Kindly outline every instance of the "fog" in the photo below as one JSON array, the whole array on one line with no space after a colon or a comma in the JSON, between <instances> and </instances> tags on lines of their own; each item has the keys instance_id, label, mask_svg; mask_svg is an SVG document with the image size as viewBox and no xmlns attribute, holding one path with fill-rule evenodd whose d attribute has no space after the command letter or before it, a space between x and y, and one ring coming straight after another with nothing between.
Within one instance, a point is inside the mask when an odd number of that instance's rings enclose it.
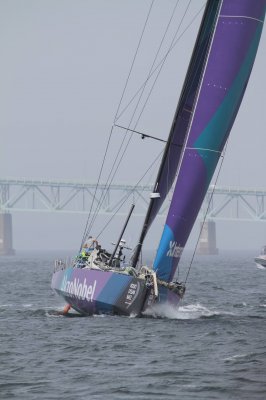
<instances>
[{"instance_id":1,"label":"fog","mask_svg":"<svg viewBox=\"0 0 266 400\"><path fill-rule=\"evenodd\" d=\"M0 75L0 127L1 131L0 178L48 179L96 181L102 161L105 148L151 2L147 0L0 0L0 50L1 54ZM265 180L266 160L264 156L266 116L265 52L266 34L264 29L255 63L245 96L231 133L218 185L247 188L266 188ZM200 14L189 28L188 25L203 6L205 1L193 0L180 30L180 34L188 27L169 56L143 115L137 125L137 130L165 139L168 134L200 21ZM15 249L75 249L79 246L86 220L86 215L26 213L13 212L13 244ZM172 0L157 0L154 4L123 101L124 107L144 82L176 2ZM217 222L217 244L219 248L242 249L259 249L266 241L266 224L261 222ZM115 178L115 183L135 183L163 148L161 142L142 140L135 134L127 155L128 167L123 159L121 171ZM181 1L158 60L166 53L187 2ZM133 245L137 239L141 223L141 218L133 218L126 239ZM148 248L155 248L163 223L161 219L156 223L147 243ZM109 229L103 239L110 242L116 240L123 221L120 217L116 226ZM122 130L116 129L112 150L113 154L124 135ZM128 125L131 106L116 123ZM192 248L199 231L199 225L196 221L195 229L188 244ZM156 173L153 169L148 181L153 182ZM103 221L101 217L95 229L100 229ZM110 167L112 160L107 160L106 173Z\"/></svg>"}]
</instances>

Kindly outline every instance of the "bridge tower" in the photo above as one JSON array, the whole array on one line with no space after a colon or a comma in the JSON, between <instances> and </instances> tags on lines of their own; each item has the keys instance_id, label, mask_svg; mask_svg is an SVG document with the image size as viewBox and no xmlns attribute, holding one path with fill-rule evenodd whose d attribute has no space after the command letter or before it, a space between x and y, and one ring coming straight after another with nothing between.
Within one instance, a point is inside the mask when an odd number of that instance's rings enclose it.
<instances>
[{"instance_id":1,"label":"bridge tower","mask_svg":"<svg viewBox=\"0 0 266 400\"><path fill-rule=\"evenodd\" d=\"M12 245L12 215L9 213L0 213L0 255L13 255L16 253L15 252Z\"/></svg>"},{"instance_id":2,"label":"bridge tower","mask_svg":"<svg viewBox=\"0 0 266 400\"><path fill-rule=\"evenodd\" d=\"M201 222L201 234L197 251L197 254L204 255L216 255L218 254L218 250L216 246L216 226L214 221L209 220L208 222L208 220L204 222Z\"/></svg>"}]
</instances>

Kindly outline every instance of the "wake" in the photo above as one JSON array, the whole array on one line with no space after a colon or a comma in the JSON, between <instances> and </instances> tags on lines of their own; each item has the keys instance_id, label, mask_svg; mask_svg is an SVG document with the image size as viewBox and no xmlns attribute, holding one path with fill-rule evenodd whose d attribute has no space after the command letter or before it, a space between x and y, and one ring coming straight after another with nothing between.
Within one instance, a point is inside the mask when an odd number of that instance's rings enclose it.
<instances>
[{"instance_id":1,"label":"wake","mask_svg":"<svg viewBox=\"0 0 266 400\"><path fill-rule=\"evenodd\" d=\"M147 317L158 318L163 318L181 320L193 320L202 318L206 318L221 315L231 315L232 313L221 311L211 310L204 306L199 303L195 303L197 304L192 304L183 306L175 307L167 304L161 305L155 305L146 310L143 315Z\"/></svg>"}]
</instances>

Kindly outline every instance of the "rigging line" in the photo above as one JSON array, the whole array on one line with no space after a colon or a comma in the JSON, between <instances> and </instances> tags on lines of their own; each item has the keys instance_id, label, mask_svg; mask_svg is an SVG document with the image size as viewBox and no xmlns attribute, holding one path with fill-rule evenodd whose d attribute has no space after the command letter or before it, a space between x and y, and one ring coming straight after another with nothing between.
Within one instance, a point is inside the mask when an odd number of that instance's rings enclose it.
<instances>
[{"instance_id":1,"label":"rigging line","mask_svg":"<svg viewBox=\"0 0 266 400\"><path fill-rule=\"evenodd\" d=\"M174 8L171 15L170 20L169 20L164 33L154 58L151 66L149 70L147 78L142 87L142 89L139 95L139 98L132 115L131 120L128 126L129 128L130 126L132 121L137 111L139 105L142 98L148 82L151 76L153 69L158 57L160 52L166 36L170 26L176 10L179 0L177 0ZM142 111L139 116L136 123L134 127L135 129L137 125L143 112L148 100L150 96L148 93L148 97L144 104L143 108L142 106Z\"/></svg>"},{"instance_id":2,"label":"rigging line","mask_svg":"<svg viewBox=\"0 0 266 400\"><path fill-rule=\"evenodd\" d=\"M126 197L125 199L116 211L105 225L97 236L97 240L104 231L121 208L128 199L132 193L132 190ZM163 151L161 151L158 155L145 172L136 184L134 185L133 190L137 187L147 174L159 159L161 156Z\"/></svg>"},{"instance_id":3,"label":"rigging line","mask_svg":"<svg viewBox=\"0 0 266 400\"><path fill-rule=\"evenodd\" d=\"M141 111L138 119L135 126L135 129L142 115L150 97L153 90L161 72L164 65L167 57L165 57L165 58L161 64L159 69L157 73L151 88L146 99L146 102L145 102ZM174 36L169 47L170 50L172 46L175 41L177 35L180 29L184 19L186 15L188 10L191 3L191 0L190 0L187 6L179 24L176 31ZM168 165L167 184L168 189L169 187L169 164L170 160L168 158ZM167 30L173 17L174 13L173 13L170 21L167 28ZM176 7L175 7L174 12L176 8ZM176 5L177 6L177 2Z\"/></svg>"},{"instance_id":4,"label":"rigging line","mask_svg":"<svg viewBox=\"0 0 266 400\"><path fill-rule=\"evenodd\" d=\"M167 33L173 17L179 0L177 0L176 4L174 8L169 22L167 26L163 37L161 41L158 49L150 69L149 74L150 75L157 59L162 46L164 40ZM131 118L130 122L129 122L127 131L129 131L133 132L133 130L129 129L130 126L137 111L140 102L144 92L146 84L149 80L147 79L142 88L142 90L139 96L139 99L136 105ZM127 149L132 138L132 134L131 134L122 155L121 156L118 164L114 173L111 181L113 180L118 168L120 165ZM149 16L150 14L151 9L150 7ZM118 111L117 113L115 118L117 117ZM140 118L139 116L138 120L138 122ZM136 128L137 124L137 122L135 126ZM152 3L151 8L153 4L154 3ZM110 186L111 183L108 185ZM118 159L114 160L117 161L117 160ZM148 16L147 19L148 21ZM147 99L146 102L147 104Z\"/></svg>"},{"instance_id":5,"label":"rigging line","mask_svg":"<svg viewBox=\"0 0 266 400\"><path fill-rule=\"evenodd\" d=\"M193 99L197 95L197 91L191 93L190 87L194 90L192 86L190 85L186 87L188 83L193 67L193 62L195 66L195 56L198 60L199 54L195 53L195 47L194 47L192 60L190 61L189 68L189 73L186 77L185 82L185 86L183 87L181 95L172 125L170 136L168 140L168 144L166 147L163 158L163 163L161 163L160 169L158 173L157 181L155 185L155 192L159 183L158 183L162 176L163 172L163 168L165 168L166 162L166 158L168 157L169 149L170 144L175 131L175 126L177 118L180 113L184 103L187 101L187 96L193 95ZM148 227L148 223L151 215L152 209L154 203L151 200L149 207L143 227L139 241L138 247L134 257L133 266L135 266L139 255L139 252L143 243ZM203 60L200 60L200 68L199 72L201 72L203 65ZM202 30L205 26L201 24L201 38L203 34ZM200 36L198 36L197 41L200 40ZM182 158L182 151L180 156ZM198 84L195 88L197 89ZM209 39L207 43L209 43Z\"/></svg>"},{"instance_id":6,"label":"rigging line","mask_svg":"<svg viewBox=\"0 0 266 400\"><path fill-rule=\"evenodd\" d=\"M96 218L98 212L102 203L106 197L108 191L116 173L122 161L124 155L127 149L132 138L132 133L125 148L118 164L112 178L110 184L109 182L108 188L102 200L102 195L100 200L98 206L90 225L89 229L91 229ZM181 34L174 43L172 47L171 46L164 58L155 69L153 73L151 74L153 74L164 61L172 49L191 25L197 17L201 11L203 7L201 7L201 8L198 12L194 17L190 23ZM125 138L124 138L117 154L117 156L107 180L106 187L111 175L116 162L118 158L119 153L124 143ZM140 89L134 97L135 98L136 96L140 91L143 88L144 84ZM174 37L175 38L178 31L177 31ZM190 0L189 5L192 1Z\"/></svg>"},{"instance_id":7,"label":"rigging line","mask_svg":"<svg viewBox=\"0 0 266 400\"><path fill-rule=\"evenodd\" d=\"M111 138L113 131L113 127L112 127L110 132L106 147L104 155L102 162L101 168L99 173L97 183L94 191L93 198L89 212L89 216L88 216L85 228L82 239L80 247L80 251L82 246L82 245L86 237L86 232L88 227L90 216L91 218L91 212L93 208L94 203L99 184L103 169L109 146L111 139Z\"/></svg>"},{"instance_id":8,"label":"rigging line","mask_svg":"<svg viewBox=\"0 0 266 400\"><path fill-rule=\"evenodd\" d=\"M126 91L128 84L135 62L141 43L143 37L148 21L153 5L155 0L152 0L146 19L137 47L135 54L133 58L128 76L119 102L117 109L114 119L114 121L116 121L118 113L119 113L120 107Z\"/></svg>"},{"instance_id":9,"label":"rigging line","mask_svg":"<svg viewBox=\"0 0 266 400\"><path fill-rule=\"evenodd\" d=\"M157 81L164 65L166 61L167 57L168 56L166 56L160 65L160 67L157 73L153 83L150 90L148 94L145 102L143 106L138 119L135 126L135 129L143 113L149 99ZM173 38L169 47L170 50L175 40L180 28L182 24L189 7L191 3L191 0L190 0L188 4L180 22ZM174 15L175 10L177 6L178 2L177 2L174 10L172 14L171 18L167 27L167 31ZM152 74L152 70L151 69L148 77L147 80L149 79ZM152 67L152 69L155 63L155 59ZM158 54L157 52L156 59Z\"/></svg>"},{"instance_id":10,"label":"rigging line","mask_svg":"<svg viewBox=\"0 0 266 400\"><path fill-rule=\"evenodd\" d=\"M208 211L209 211L210 205L213 198L214 193L218 180L221 170L225 157L226 150L227 150L228 141L227 139L224 150L221 156L220 156L222 161L221 161L215 181L212 189L211 194L207 207L204 217L203 222L201 227L200 232L197 239L196 245L194 249L192 257L188 270L184 284L185 283L186 284L189 276L192 265L194 261L195 256L199 242L203 229L204 224L206 220Z\"/></svg>"},{"instance_id":11,"label":"rigging line","mask_svg":"<svg viewBox=\"0 0 266 400\"><path fill-rule=\"evenodd\" d=\"M110 172L103 190L95 212L89 227L88 232L90 231L94 223L100 209L100 208L104 201L107 195L114 178L119 167L121 163L128 146L132 138L133 134L133 132L128 140L128 143L126 144L123 152L121 155L117 165L115 171L113 172L114 169L125 141L126 139L126 135L123 139L118 151L114 162Z\"/></svg>"},{"instance_id":12,"label":"rigging line","mask_svg":"<svg viewBox=\"0 0 266 400\"><path fill-rule=\"evenodd\" d=\"M108 186L108 190L112 182L121 163L132 138L133 134L131 132L131 134L126 145L122 154L114 172L114 174L113 171L113 170L118 159L120 152L126 139L126 135L124 138L117 154L117 156L107 180L107 185L112 173L113 175L109 184ZM144 92L145 88L146 85L144 85L140 94L139 97L138 101L135 107L128 125L128 129L129 128L132 122ZM155 63L162 45L163 39L160 44L159 48L155 57L149 73L151 73L153 67ZM107 194L107 191L104 196L102 202L100 199L101 205L104 200ZM96 213L93 221L91 225L94 223L97 214ZM164 38L169 27L169 23L168 25L164 36ZM138 124L136 123L135 127ZM97 211L99 210L100 206L99 207ZM174 15L172 15L171 20L173 16ZM148 80L146 80L147 84ZM128 132L129 129L126 131Z\"/></svg>"},{"instance_id":13,"label":"rigging line","mask_svg":"<svg viewBox=\"0 0 266 400\"><path fill-rule=\"evenodd\" d=\"M112 168L108 177L108 179L103 191L102 190L102 195L98 204L97 209L94 216L89 228L90 229L91 229L94 223L100 208L104 201L107 195L114 178L119 167L123 159L125 153L129 145L133 135L133 133L131 133L131 135L129 138L125 148L122 154L114 172L113 171L113 169L115 165L115 163L114 163ZM112 173L113 172L113 174L109 183L108 182ZM117 161L118 157L119 153L118 152L116 159ZM124 137L122 145L124 143L125 139ZM121 150L121 146L122 146L121 144L120 148Z\"/></svg>"},{"instance_id":14,"label":"rigging line","mask_svg":"<svg viewBox=\"0 0 266 400\"><path fill-rule=\"evenodd\" d=\"M164 61L165 60L176 45L178 42L190 27L191 26L202 11L203 7L204 9L205 4L204 4L195 15L187 26L179 36L173 44L173 46L169 48L165 55L158 64L155 68L151 74L151 75L147 80L151 78L151 77L157 70ZM136 97L142 89L142 88L146 82L146 80L137 91L130 101L129 102L120 113L117 117L115 121L117 121L124 113L132 103Z\"/></svg>"},{"instance_id":15,"label":"rigging line","mask_svg":"<svg viewBox=\"0 0 266 400\"><path fill-rule=\"evenodd\" d=\"M112 183L118 168L119 168L121 162L124 154L127 148L127 147L126 147L115 170L108 185L106 184L102 192L102 194L99 202L95 213L92 220L88 231L91 230L92 227L94 223L99 212L101 206L106 198L107 195L110 189L110 187ZM129 141L127 145L127 146L129 145ZM110 175L109 173L109 177L110 179Z\"/></svg>"},{"instance_id":16,"label":"rigging line","mask_svg":"<svg viewBox=\"0 0 266 400\"><path fill-rule=\"evenodd\" d=\"M166 60L167 55L169 54L172 48L176 45L177 41L174 43L176 37L182 24L189 7L191 3L191 0L190 0L184 13L177 30L174 36L170 46L169 49L169 53L166 55L164 61L163 59L159 70L157 74L153 84L149 93L146 101L140 114L139 119L141 119L140 118L142 114L153 89L161 71L164 64ZM191 79L193 82L195 78L192 77ZM138 121L140 121L138 120L136 124L137 126ZM198 67L196 71L197 71L199 67ZM197 13L196 17L198 15ZM180 36L178 39L179 40ZM203 148L202 150L204 150ZM135 127L136 129L136 126Z\"/></svg>"},{"instance_id":17,"label":"rigging line","mask_svg":"<svg viewBox=\"0 0 266 400\"><path fill-rule=\"evenodd\" d=\"M122 148L126 139L126 136L124 137L121 145L117 153L117 155L107 180L106 185L106 187L108 183L108 188L104 196L100 199L99 206L96 212L93 220L90 227L91 228L94 222L100 207L106 196L110 186L122 161L130 142L132 139L133 134L131 132L131 134L126 145L125 146L124 150L120 157L120 159L117 164L115 171L113 172L114 169L117 161L119 157L120 151L122 151ZM135 107L132 115L128 125L128 129L131 124L136 113L137 109L142 97L143 93L145 89L145 85L144 85L140 94L139 97L138 101ZM150 71L151 71L156 61L160 48L159 46L159 50L157 52L156 56L150 69ZM109 182L110 177L111 177L111 181ZM162 44L162 40L160 45L161 46ZM146 82L148 81L147 79Z\"/></svg>"},{"instance_id":18,"label":"rigging line","mask_svg":"<svg viewBox=\"0 0 266 400\"><path fill-rule=\"evenodd\" d=\"M152 70L157 58L162 45L164 39L168 30L176 9L178 2L178 0L173 10L170 20L166 28L166 30L163 38L159 46L159 48L156 54L152 65L150 69L149 74L150 75L152 74ZM160 68L158 72L155 80L146 100L144 104L141 112L135 125L135 129L139 121L147 103L151 93L154 87L166 59L166 56L164 60L161 64ZM140 93L138 102L134 109L133 114L129 123L128 127L129 127L134 117L136 112L142 96L149 78L148 78L142 87L141 93ZM120 165L127 149L132 138L133 134L131 134L129 138L123 153L118 164L114 173L112 179L113 180L118 168ZM171 43L171 46L173 43L177 35L181 25L189 7L191 0L190 0L188 5L182 18L177 30Z\"/></svg>"},{"instance_id":19,"label":"rigging line","mask_svg":"<svg viewBox=\"0 0 266 400\"><path fill-rule=\"evenodd\" d=\"M100 208L107 195L108 192L119 167L123 159L125 154L133 135L133 133L132 132L124 148L123 153L122 149L126 140L127 131L125 136L123 139L118 151L110 172L108 176L104 190L103 189L102 194L94 215L90 225L89 230L91 229L93 225L98 214ZM134 112L129 123L129 127L134 117L138 104L135 108ZM140 102L141 94L140 96L139 100ZM122 152L121 156L120 154Z\"/></svg>"},{"instance_id":20,"label":"rigging line","mask_svg":"<svg viewBox=\"0 0 266 400\"><path fill-rule=\"evenodd\" d=\"M138 51L140 47L143 36L146 28L151 11L155 0L152 0L144 25L138 44L135 54L133 58L128 76L122 93L119 104L118 105L114 120L116 120L116 117L120 109L121 104L128 84L133 68L137 55ZM89 229L87 223L84 235L85 236L86 236L91 228L94 221L91 222ZM113 167L115 164L117 160L118 156L118 155L123 145L124 141L123 141L118 151L117 156L113 164ZM106 185L104 189L101 194L101 197L99 201L100 203L103 194L108 182L111 173L110 173L106 183ZM96 210L94 214L94 220L95 220L98 211L96 207ZM83 239L84 241L84 236Z\"/></svg>"},{"instance_id":21,"label":"rigging line","mask_svg":"<svg viewBox=\"0 0 266 400\"><path fill-rule=\"evenodd\" d=\"M142 139L149 138L159 141L166 143L166 140L159 138L146 134L145 134L142 132L141 132L128 128L118 125L115 124L114 126L125 130L128 131L138 134L142 136Z\"/></svg>"},{"instance_id":22,"label":"rigging line","mask_svg":"<svg viewBox=\"0 0 266 400\"><path fill-rule=\"evenodd\" d=\"M169 163L170 161L168 157L168 170L167 168L168 172L167 177L167 182L169 188ZM178 32L178 31L177 31L173 39L174 41L176 36ZM181 26L182 22L182 20L180 24ZM185 14L183 17L184 19ZM170 48L171 50L171 47ZM170 50L169 51L170 53Z\"/></svg>"},{"instance_id":23,"label":"rigging line","mask_svg":"<svg viewBox=\"0 0 266 400\"><path fill-rule=\"evenodd\" d=\"M128 128L118 125L115 124L112 126L120 128L127 131L138 134L138 135L142 136L142 139L149 138L165 143L167 143L167 140L162 139L151 135L146 134L142 132L137 131L133 129ZM185 149L198 150L207 150L216 152L215 150L200 148L188 147ZM181 147L182 147L182 144L179 144L171 143L172 146Z\"/></svg>"},{"instance_id":24,"label":"rigging line","mask_svg":"<svg viewBox=\"0 0 266 400\"><path fill-rule=\"evenodd\" d=\"M155 160L149 169L150 169L151 173L147 179L146 184L144 184L141 191L138 191L138 196L137 200L135 204L137 205L138 201L139 203L140 198L144 199L144 201L146 200L143 193L144 193L144 191L148 186L151 181L153 181L152 176L154 175L154 171L152 171L153 166L155 169L155 165L159 162L159 158L160 158L163 152L163 149L156 158ZM146 172L147 175L148 171L148 169ZM143 178L144 180L144 175Z\"/></svg>"},{"instance_id":25,"label":"rigging line","mask_svg":"<svg viewBox=\"0 0 266 400\"><path fill-rule=\"evenodd\" d=\"M173 17L179 0L177 0L176 5L173 11L169 22L167 26L163 37L160 43L159 47L155 56L152 64L150 68L148 76L150 76L153 68L157 59L159 53L164 40L168 30ZM141 91L139 95L139 98L136 104L129 122L128 124L128 128L129 128L134 118L141 100L147 84L149 77L144 84ZM112 179L114 179L115 173L116 175L117 170L121 163L127 149L131 140L132 140L132 133L129 138L123 153L118 164ZM134 127L135 129L137 125L144 110L146 103L147 105L148 98L145 103L141 113Z\"/></svg>"},{"instance_id":26,"label":"rigging line","mask_svg":"<svg viewBox=\"0 0 266 400\"><path fill-rule=\"evenodd\" d=\"M169 22L167 27L162 41L161 42L160 46L153 63L146 80L141 87L134 96L130 102L118 117L119 118L135 98L141 89L142 91L141 95L142 94L148 82L153 75L159 67L159 70L156 76L145 103L144 104L138 120L135 127L136 127L143 112L146 106L148 100L152 92L163 67L168 56L172 48L174 47L173 44L175 40L183 21L191 2L191 0L190 0L185 11L174 36L167 52L163 59L160 61L156 68L152 69L154 66L161 47L164 39L168 30L174 15L178 2L177 2L175 7L173 11Z\"/></svg>"}]
</instances>

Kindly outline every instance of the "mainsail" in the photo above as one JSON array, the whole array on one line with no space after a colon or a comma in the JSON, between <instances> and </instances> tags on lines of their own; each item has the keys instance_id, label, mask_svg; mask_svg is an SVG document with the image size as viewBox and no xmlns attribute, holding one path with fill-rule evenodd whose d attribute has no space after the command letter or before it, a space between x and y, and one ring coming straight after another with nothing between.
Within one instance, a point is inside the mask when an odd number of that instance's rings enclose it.
<instances>
[{"instance_id":1,"label":"mainsail","mask_svg":"<svg viewBox=\"0 0 266 400\"><path fill-rule=\"evenodd\" d=\"M207 24L209 34L203 32L203 36L208 40L208 45L204 47L204 59L197 53L196 61L191 68L196 74L189 75L194 83L187 82L192 91L188 90L184 101L189 103L189 94L192 94L190 106L188 110L188 123L178 125L175 134L177 138L185 139L181 157L178 156L178 175L168 215L153 267L160 279L170 281L174 275L183 249L196 219L210 182L234 121L247 85L256 54L263 26L266 4L265 0L223 0L219 1L209 1L207 7L211 4L216 6L218 11L212 21ZM176 156L173 151L169 153L169 163L176 165ZM162 173L158 186L162 185L165 178ZM199 40L197 46L201 46Z\"/></svg>"},{"instance_id":2,"label":"mainsail","mask_svg":"<svg viewBox=\"0 0 266 400\"><path fill-rule=\"evenodd\" d=\"M153 191L158 195L151 198L137 248L133 256L132 265L135 266L138 260L142 245L149 228L161 207L174 182L186 135L194 102L197 94L198 84L204 68L206 55L208 50L215 24L216 18L219 8L219 0L209 0L207 3L191 58L186 76L177 107L173 121L156 180Z\"/></svg>"}]
</instances>

